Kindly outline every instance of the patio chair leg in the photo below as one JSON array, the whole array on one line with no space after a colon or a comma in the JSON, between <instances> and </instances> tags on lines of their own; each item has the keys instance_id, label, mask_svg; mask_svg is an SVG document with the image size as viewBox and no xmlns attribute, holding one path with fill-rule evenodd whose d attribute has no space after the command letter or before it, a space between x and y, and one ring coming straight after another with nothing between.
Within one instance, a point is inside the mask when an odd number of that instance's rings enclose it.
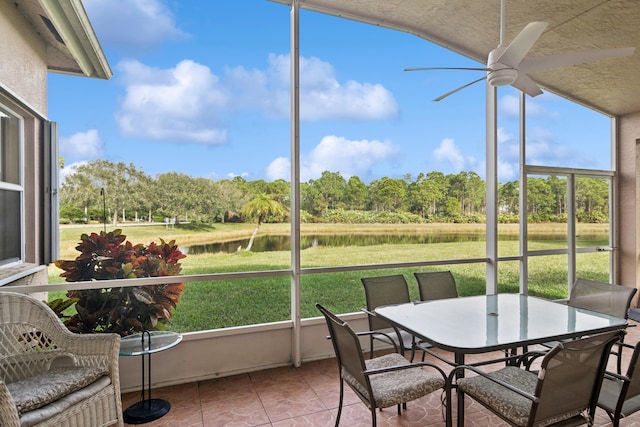
<instances>
[{"instance_id":1,"label":"patio chair leg","mask_svg":"<svg viewBox=\"0 0 640 427\"><path fill-rule=\"evenodd\" d=\"M337 413L335 427L338 427L341 416L342 407L343 403L344 385L342 379L340 381L340 387L339 402L338 411Z\"/></svg>"},{"instance_id":2,"label":"patio chair leg","mask_svg":"<svg viewBox=\"0 0 640 427\"><path fill-rule=\"evenodd\" d=\"M619 414L609 413L607 410L607 414L610 419L612 422L612 427L619 427L620 419L621 418L621 414Z\"/></svg>"},{"instance_id":3,"label":"patio chair leg","mask_svg":"<svg viewBox=\"0 0 640 427\"><path fill-rule=\"evenodd\" d=\"M617 364L616 366L617 370L617 374L621 375L622 373L622 359L623 339L622 339L617 343L613 345L617 346L617 351L612 352L617 358Z\"/></svg>"},{"instance_id":4,"label":"patio chair leg","mask_svg":"<svg viewBox=\"0 0 640 427\"><path fill-rule=\"evenodd\" d=\"M376 427L377 425L376 409L374 405L371 405L372 423L372 427ZM381 407L380 409L382 409Z\"/></svg>"},{"instance_id":5,"label":"patio chair leg","mask_svg":"<svg viewBox=\"0 0 640 427\"><path fill-rule=\"evenodd\" d=\"M453 378L450 377L447 382L445 389L445 399L443 403L445 407L445 417L446 427L452 427L453 423L452 418L453 414L452 403L452 390L454 386L452 382Z\"/></svg>"},{"instance_id":6,"label":"patio chair leg","mask_svg":"<svg viewBox=\"0 0 640 427\"><path fill-rule=\"evenodd\" d=\"M372 359L374 355L374 347L373 340L374 342L373 336L370 336L370 359Z\"/></svg>"},{"instance_id":7,"label":"patio chair leg","mask_svg":"<svg viewBox=\"0 0 640 427\"><path fill-rule=\"evenodd\" d=\"M622 359L620 354L618 354L617 359L617 373L620 374L621 374L622 370Z\"/></svg>"}]
</instances>

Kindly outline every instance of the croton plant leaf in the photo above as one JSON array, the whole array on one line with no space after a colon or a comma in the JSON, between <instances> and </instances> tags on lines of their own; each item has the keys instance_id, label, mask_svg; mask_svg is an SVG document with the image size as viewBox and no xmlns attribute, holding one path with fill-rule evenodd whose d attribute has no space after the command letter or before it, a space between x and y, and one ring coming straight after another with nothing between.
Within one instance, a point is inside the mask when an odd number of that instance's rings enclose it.
<instances>
[{"instance_id":1,"label":"croton plant leaf","mask_svg":"<svg viewBox=\"0 0 640 427\"><path fill-rule=\"evenodd\" d=\"M183 283L166 284L67 291L66 299L52 300L49 304L72 332L81 333L114 332L124 336L145 330L162 329L172 316L172 310L176 307L185 288ZM74 260L56 260L55 265L64 271L59 275L69 282L149 277L178 276L181 272L180 260L186 257L178 248L173 239L168 243L161 239L159 243L152 242L148 245L130 243L119 228L113 231L80 235L80 242L76 248L80 253ZM75 305L75 313L67 316L62 312Z\"/></svg>"}]
</instances>

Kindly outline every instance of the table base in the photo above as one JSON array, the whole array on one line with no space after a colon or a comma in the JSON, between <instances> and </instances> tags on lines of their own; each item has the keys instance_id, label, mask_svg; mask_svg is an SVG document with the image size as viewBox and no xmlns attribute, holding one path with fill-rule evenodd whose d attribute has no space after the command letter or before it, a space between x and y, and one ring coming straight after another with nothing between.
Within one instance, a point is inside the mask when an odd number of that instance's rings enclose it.
<instances>
[{"instance_id":1,"label":"table base","mask_svg":"<svg viewBox=\"0 0 640 427\"><path fill-rule=\"evenodd\" d=\"M130 424L140 424L150 422L159 418L168 413L171 407L170 403L166 400L153 398L155 399L148 399L137 402L126 409L123 414L124 416L124 422Z\"/></svg>"}]
</instances>

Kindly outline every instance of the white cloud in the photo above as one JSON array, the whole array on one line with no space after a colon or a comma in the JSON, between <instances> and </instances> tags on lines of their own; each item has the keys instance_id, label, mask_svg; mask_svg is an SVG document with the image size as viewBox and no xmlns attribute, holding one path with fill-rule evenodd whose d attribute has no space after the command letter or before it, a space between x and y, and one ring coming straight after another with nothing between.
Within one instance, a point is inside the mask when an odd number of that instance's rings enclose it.
<instances>
[{"instance_id":1,"label":"white cloud","mask_svg":"<svg viewBox=\"0 0 640 427\"><path fill-rule=\"evenodd\" d=\"M239 174L238 174L231 172L229 173L226 174L226 175L228 179L232 179L238 176L245 178L249 176L249 173L247 172L243 172Z\"/></svg>"},{"instance_id":2,"label":"white cloud","mask_svg":"<svg viewBox=\"0 0 640 427\"><path fill-rule=\"evenodd\" d=\"M515 135L511 134L508 130L502 127L498 127L497 132L497 139L498 145L508 143L513 143L513 142L517 143L518 141Z\"/></svg>"},{"instance_id":3,"label":"white cloud","mask_svg":"<svg viewBox=\"0 0 640 427\"><path fill-rule=\"evenodd\" d=\"M301 119L306 120L335 119L360 120L373 120L390 118L398 115L398 106L392 93L381 85L350 80L343 82L337 80L333 66L315 57L308 58L300 57L300 89ZM227 79L239 94L235 99L241 107L260 107L268 114L280 117L289 116L290 96L290 56L270 54L267 71L247 70L243 67L227 68Z\"/></svg>"},{"instance_id":4,"label":"white cloud","mask_svg":"<svg viewBox=\"0 0 640 427\"><path fill-rule=\"evenodd\" d=\"M209 144L226 143L226 130L216 128L216 114L225 108L228 102L228 94L208 67L189 60L180 61L173 69L158 69L147 66L137 61L130 60L119 62L118 67L122 74L122 80L126 85L126 94L116 115L116 120L123 133L127 135L142 136L160 140L186 141Z\"/></svg>"},{"instance_id":5,"label":"white cloud","mask_svg":"<svg viewBox=\"0 0 640 427\"><path fill-rule=\"evenodd\" d=\"M514 117L519 117L519 97L511 94L502 97L499 101L499 110L509 116Z\"/></svg>"},{"instance_id":6,"label":"white cloud","mask_svg":"<svg viewBox=\"0 0 640 427\"><path fill-rule=\"evenodd\" d=\"M303 182L320 177L323 171L339 172L346 179L352 176L358 176L364 180L371 176L371 169L376 163L393 160L399 151L399 147L389 142L383 142L375 140L349 140L343 137L333 136L325 136L317 146L307 155L301 155L301 168L300 175ZM289 180L290 175L289 170L290 164L288 159L280 157L271 162L267 168L267 177L272 180L281 178Z\"/></svg>"},{"instance_id":7,"label":"white cloud","mask_svg":"<svg viewBox=\"0 0 640 427\"><path fill-rule=\"evenodd\" d=\"M519 157L520 153L519 142L519 136L511 133L504 128L500 127L497 132L498 148L498 157L499 167L507 168L507 164L509 163L508 170L519 169ZM500 169L498 173L501 173Z\"/></svg>"},{"instance_id":8,"label":"white cloud","mask_svg":"<svg viewBox=\"0 0 640 427\"><path fill-rule=\"evenodd\" d=\"M91 129L85 132L79 132L67 137L60 137L60 155L67 160L92 160L101 157L104 152L104 143L95 129Z\"/></svg>"},{"instance_id":9,"label":"white cloud","mask_svg":"<svg viewBox=\"0 0 640 427\"><path fill-rule=\"evenodd\" d=\"M472 170L477 166L477 160L472 156L465 156L457 145L456 145L454 140L450 138L444 138L441 143L440 146L433 151L434 156L438 161L449 163L455 172L457 172Z\"/></svg>"},{"instance_id":10,"label":"white cloud","mask_svg":"<svg viewBox=\"0 0 640 427\"><path fill-rule=\"evenodd\" d=\"M280 178L284 179L289 180L291 175L290 168L290 162L288 158L282 157L278 157L270 163L267 167L266 172L266 176L271 180L275 180Z\"/></svg>"},{"instance_id":11,"label":"white cloud","mask_svg":"<svg viewBox=\"0 0 640 427\"><path fill-rule=\"evenodd\" d=\"M498 181L503 182L517 180L519 179L519 166L517 163L498 161Z\"/></svg>"},{"instance_id":12,"label":"white cloud","mask_svg":"<svg viewBox=\"0 0 640 427\"><path fill-rule=\"evenodd\" d=\"M498 160L498 182L504 182L511 181L519 179L519 168L518 163L508 162ZM486 162L483 160L477 164L473 170L477 174L484 179L486 179Z\"/></svg>"},{"instance_id":13,"label":"white cloud","mask_svg":"<svg viewBox=\"0 0 640 427\"><path fill-rule=\"evenodd\" d=\"M158 0L85 0L83 3L91 20L93 26L102 44L106 47L110 47L129 52L135 52L151 50L166 41L170 41L186 39L190 36L178 28L173 15L163 2Z\"/></svg>"},{"instance_id":14,"label":"white cloud","mask_svg":"<svg viewBox=\"0 0 640 427\"><path fill-rule=\"evenodd\" d=\"M174 68L161 69L148 66L136 60L124 60L119 63L120 80L125 86L126 93L116 114L116 120L124 135L143 136L158 140L186 141L210 144L226 143L227 133L222 127L220 117L227 112L256 109L274 117L288 117L290 98L288 55L270 55L268 69L264 71L239 67L225 69L225 74L222 80L206 66L190 60L182 60ZM341 85L335 78L335 72L331 65L316 58L306 59L301 57L301 118L311 120L326 119L365 120L376 120L396 116L398 108L393 95L381 85L348 81Z\"/></svg>"},{"instance_id":15,"label":"white cloud","mask_svg":"<svg viewBox=\"0 0 640 427\"><path fill-rule=\"evenodd\" d=\"M527 117L540 117L554 120L558 120L561 116L559 112L549 110L544 107L545 100L553 98L544 94L534 98L527 96L526 99L526 113ZM511 93L502 97L499 101L499 108L501 112L511 117L519 117L519 95Z\"/></svg>"},{"instance_id":16,"label":"white cloud","mask_svg":"<svg viewBox=\"0 0 640 427\"><path fill-rule=\"evenodd\" d=\"M527 145L526 156L527 164L540 165L546 165L569 164L572 159L578 153L572 153L567 147L560 144L555 140L554 135L548 130L540 127L536 127L529 130L527 140Z\"/></svg>"},{"instance_id":17,"label":"white cloud","mask_svg":"<svg viewBox=\"0 0 640 427\"><path fill-rule=\"evenodd\" d=\"M67 176L69 176L75 173L79 167L88 164L88 161L78 161L80 162L76 162L64 165L64 168L60 169L59 170L59 182L61 186L65 181Z\"/></svg>"}]
</instances>

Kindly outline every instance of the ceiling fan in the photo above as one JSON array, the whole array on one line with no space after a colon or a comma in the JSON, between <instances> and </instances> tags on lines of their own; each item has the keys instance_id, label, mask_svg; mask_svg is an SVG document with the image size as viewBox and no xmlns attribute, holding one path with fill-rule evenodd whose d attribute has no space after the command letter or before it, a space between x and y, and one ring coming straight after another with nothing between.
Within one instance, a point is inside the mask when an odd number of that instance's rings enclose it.
<instances>
[{"instance_id":1,"label":"ceiling fan","mask_svg":"<svg viewBox=\"0 0 640 427\"><path fill-rule=\"evenodd\" d=\"M529 58L525 56L548 26L547 22L530 22L507 46L503 45L505 28L505 0L501 0L500 44L489 53L486 67L482 68L438 67L428 67L408 68L404 71L435 70L462 70L483 71L487 74L482 77L435 98L434 101L439 101L463 89L486 79L490 85L495 86L511 85L531 96L542 94L541 90L528 74L555 68L570 66L599 60L630 56L636 48L618 48L566 53Z\"/></svg>"}]
</instances>

